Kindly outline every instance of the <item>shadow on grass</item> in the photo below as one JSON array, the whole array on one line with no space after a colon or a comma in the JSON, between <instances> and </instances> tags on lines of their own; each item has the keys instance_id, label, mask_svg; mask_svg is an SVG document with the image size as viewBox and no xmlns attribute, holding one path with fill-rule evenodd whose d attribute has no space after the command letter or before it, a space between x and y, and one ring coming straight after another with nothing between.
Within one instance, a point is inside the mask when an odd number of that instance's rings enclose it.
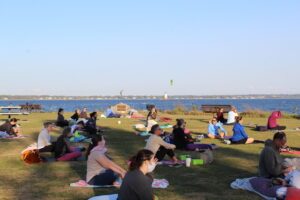
<instances>
[{"instance_id":1,"label":"shadow on grass","mask_svg":"<svg viewBox=\"0 0 300 200\"><path fill-rule=\"evenodd\" d=\"M175 195L174 199L192 199L190 198L198 199L213 198L220 199L228 196L233 197L242 198L243 195L247 194L251 197L252 195L244 191L237 191L229 189L229 184L237 178L256 176L257 166L250 170L240 167L238 163L234 163L228 158L237 157L242 162L249 162L253 161L258 162L258 155L253 153L249 153L236 149L228 147L229 148L220 148L216 150L216 159L213 164L205 166L200 166L188 168L184 167L178 168L171 168L167 166L158 166L155 171L155 178L165 178L170 181L170 187L167 189L158 189L154 191L163 199L165 199L171 195ZM112 129L107 133L105 135L109 149L113 149L114 155L118 155L118 159L114 159L126 169L127 166L124 161L126 161L139 150L145 148L145 140L147 137L136 136L133 131L128 131L117 129ZM95 196L105 194L110 194L107 189L95 189ZM201 156L196 152L176 151L176 155L185 154L191 154L195 157ZM116 193L118 191L112 190ZM257 197L255 194L253 197Z\"/></svg>"},{"instance_id":2,"label":"shadow on grass","mask_svg":"<svg viewBox=\"0 0 300 200\"><path fill-rule=\"evenodd\" d=\"M194 166L190 168L183 167L179 168L171 168L167 166L158 166L154 174L154 178L166 178L170 183L169 189L154 189L155 193L162 199L225 199L247 199L243 196L248 195L249 199L258 196L252 195L244 191L236 191L229 188L229 184L237 178L256 176L252 167L256 167L253 161L257 162L258 155L229 147L221 147L215 151L215 163L205 166ZM69 183L77 181L79 177L85 180L86 170L86 161L74 162L62 162L48 163L28 166L23 164L21 160L11 159L8 162L9 166L20 165L17 170L26 171L26 175L18 179L18 172L14 175L9 173L0 177L3 182L2 184L14 187L9 187L15 199L70 199L70 195L74 199L86 199L90 197L89 195L93 196L118 193L118 189L114 188L94 188L94 195L91 195L88 188L68 188ZM108 153L113 160L127 170L126 161L139 150L144 148L147 137L136 136L133 130L127 130L111 128L103 134L107 141ZM190 154L195 158L199 157L199 152L194 152L176 151L176 155L185 154ZM250 162L249 168L238 165L245 162ZM81 143L77 144L87 146L89 143ZM232 158L238 158L236 161Z\"/></svg>"}]
</instances>

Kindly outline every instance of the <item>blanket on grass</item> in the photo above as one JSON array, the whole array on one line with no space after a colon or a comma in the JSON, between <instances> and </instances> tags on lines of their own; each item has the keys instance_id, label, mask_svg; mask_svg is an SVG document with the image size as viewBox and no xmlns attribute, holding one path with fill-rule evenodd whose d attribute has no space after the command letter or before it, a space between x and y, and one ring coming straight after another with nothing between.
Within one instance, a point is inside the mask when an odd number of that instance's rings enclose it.
<instances>
[{"instance_id":1,"label":"blanket on grass","mask_svg":"<svg viewBox=\"0 0 300 200\"><path fill-rule=\"evenodd\" d=\"M251 184L250 181L252 179L256 177L252 177L250 178L236 179L235 181L230 184L231 188L236 189L240 189L245 190L256 193L257 194L263 198L267 200L276 200L276 198L271 198L264 195L260 193L255 190L254 189Z\"/></svg>"}]
</instances>

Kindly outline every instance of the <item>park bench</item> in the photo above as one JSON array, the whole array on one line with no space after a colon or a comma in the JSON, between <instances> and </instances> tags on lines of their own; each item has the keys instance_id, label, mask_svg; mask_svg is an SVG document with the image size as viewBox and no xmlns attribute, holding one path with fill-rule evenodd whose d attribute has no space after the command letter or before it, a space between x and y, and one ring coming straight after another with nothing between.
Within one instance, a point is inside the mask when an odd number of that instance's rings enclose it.
<instances>
[{"instance_id":1,"label":"park bench","mask_svg":"<svg viewBox=\"0 0 300 200\"><path fill-rule=\"evenodd\" d=\"M229 105L210 105L206 104L208 105L202 105L201 108L204 113L217 113L219 109L223 108L224 109L224 113L229 113L227 112L231 111L231 107L233 106Z\"/></svg>"},{"instance_id":2,"label":"park bench","mask_svg":"<svg viewBox=\"0 0 300 200\"><path fill-rule=\"evenodd\" d=\"M19 106L22 107L19 109L24 110L30 112L34 111L38 111L42 110L42 109L41 105L37 104L33 105L35 104L24 104Z\"/></svg>"}]
</instances>

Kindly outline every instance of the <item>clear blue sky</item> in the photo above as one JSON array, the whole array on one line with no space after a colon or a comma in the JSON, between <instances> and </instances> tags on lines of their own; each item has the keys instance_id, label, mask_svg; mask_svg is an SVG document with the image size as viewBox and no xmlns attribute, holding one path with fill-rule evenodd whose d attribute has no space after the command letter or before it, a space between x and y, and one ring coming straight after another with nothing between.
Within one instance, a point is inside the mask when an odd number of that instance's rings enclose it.
<instances>
[{"instance_id":1,"label":"clear blue sky","mask_svg":"<svg viewBox=\"0 0 300 200\"><path fill-rule=\"evenodd\" d=\"M0 94L38 94L61 95L117 95L122 88L125 95L157 95L166 92L170 94L194 95L227 94L258 94L281 93L292 94L300 92L300 0L235 0L180 1L174 0L166 1L143 1L53 0L49 1L19 0L0 0ZM174 87L169 86L169 79L174 79Z\"/></svg>"}]
</instances>

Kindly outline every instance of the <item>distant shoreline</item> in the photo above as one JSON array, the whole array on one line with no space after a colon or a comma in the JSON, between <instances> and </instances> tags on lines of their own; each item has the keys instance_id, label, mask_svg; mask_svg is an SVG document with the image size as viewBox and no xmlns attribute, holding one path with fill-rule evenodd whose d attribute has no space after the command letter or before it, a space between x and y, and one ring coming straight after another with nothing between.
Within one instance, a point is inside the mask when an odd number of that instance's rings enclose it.
<instances>
[{"instance_id":1,"label":"distant shoreline","mask_svg":"<svg viewBox=\"0 0 300 200\"><path fill-rule=\"evenodd\" d=\"M67 101L72 100L76 101L77 100L83 101L84 100L100 100L98 101L104 100L102 101L109 100L121 100L119 101L126 100L163 100L165 99L161 96L126 96L122 97L114 96L43 96L29 96L23 95L25 96L11 95L13 96L0 95L0 100L3 101L52 101L61 100L61 101L65 100ZM187 96L170 96L168 100L205 100L216 99L243 100L243 99L248 100L271 99L300 99L300 95L227 95L229 96L224 95L196 96L189 95Z\"/></svg>"}]
</instances>

